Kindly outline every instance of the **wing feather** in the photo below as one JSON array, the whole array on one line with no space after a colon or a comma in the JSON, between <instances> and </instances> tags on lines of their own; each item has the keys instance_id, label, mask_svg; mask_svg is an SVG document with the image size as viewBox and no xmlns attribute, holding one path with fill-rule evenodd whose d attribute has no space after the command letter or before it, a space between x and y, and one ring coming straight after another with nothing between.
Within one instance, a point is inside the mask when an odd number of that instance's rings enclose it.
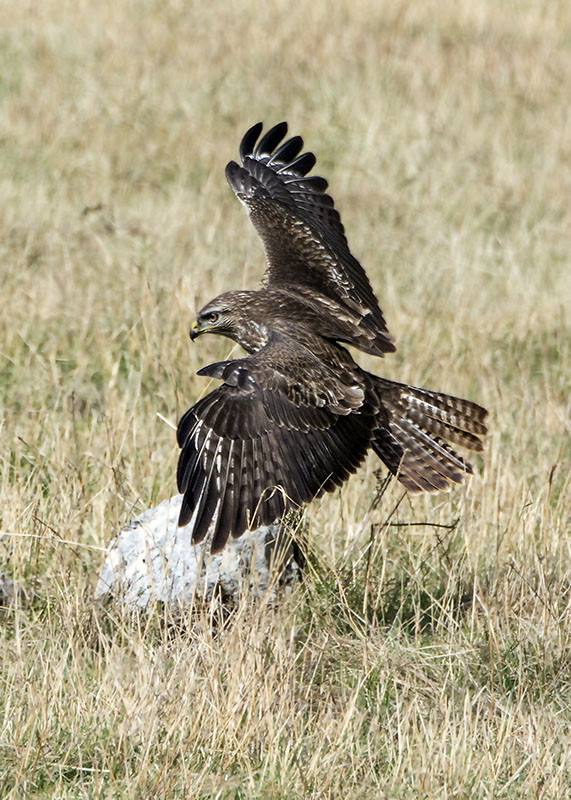
<instances>
[{"instance_id":1,"label":"wing feather","mask_svg":"<svg viewBox=\"0 0 571 800\"><path fill-rule=\"evenodd\" d=\"M240 158L243 162L245 158L253 153L254 147L258 139L263 128L263 123L259 122L252 126L246 133L242 139L240 146Z\"/></svg>"},{"instance_id":2,"label":"wing feather","mask_svg":"<svg viewBox=\"0 0 571 800\"><path fill-rule=\"evenodd\" d=\"M222 465L220 484L213 488L219 494L218 505L212 537L212 549L216 552L222 550L227 540L227 534L236 516L237 488L237 482L238 476L235 465L235 452L238 448L235 440L230 440L225 466Z\"/></svg>"},{"instance_id":3,"label":"wing feather","mask_svg":"<svg viewBox=\"0 0 571 800\"><path fill-rule=\"evenodd\" d=\"M294 159L289 164L285 164L277 171L281 173L291 173L295 175L304 176L316 165L316 158L314 154L309 151Z\"/></svg>"},{"instance_id":4,"label":"wing feather","mask_svg":"<svg viewBox=\"0 0 571 800\"><path fill-rule=\"evenodd\" d=\"M282 122L267 131L256 145L256 139L263 131L260 123L252 127L245 135L240 146L241 166L232 160L226 167L226 176L231 187L248 211L250 217L260 236L266 253L267 265L265 284L282 287L307 287L357 313L357 324L367 335L364 339L356 334L354 345L379 355L395 349L377 300L363 268L350 251L341 219L332 199L326 192L328 185L324 178L308 174L315 164L314 153L299 154L304 142L298 135L281 143L287 132L287 124Z\"/></svg>"},{"instance_id":5,"label":"wing feather","mask_svg":"<svg viewBox=\"0 0 571 800\"><path fill-rule=\"evenodd\" d=\"M280 146L275 151L268 161L268 165L272 165L277 162L280 166L283 164L291 164L297 157L303 146L303 139L299 136L295 136L290 139Z\"/></svg>"},{"instance_id":6,"label":"wing feather","mask_svg":"<svg viewBox=\"0 0 571 800\"><path fill-rule=\"evenodd\" d=\"M271 154L284 137L287 132L288 127L286 122L281 122L274 126L263 135L255 149L254 154L255 158L260 159ZM300 146L301 148L303 141Z\"/></svg>"},{"instance_id":7,"label":"wing feather","mask_svg":"<svg viewBox=\"0 0 571 800\"><path fill-rule=\"evenodd\" d=\"M254 497L253 480L253 442L250 438L241 442L242 446L242 453L240 469L240 490L238 496L238 505L234 524L231 530L232 535L235 536L237 531L245 531L248 527L250 521L252 498Z\"/></svg>"},{"instance_id":8,"label":"wing feather","mask_svg":"<svg viewBox=\"0 0 571 800\"><path fill-rule=\"evenodd\" d=\"M192 542L201 541L210 531L212 535L211 551L216 552L223 548L229 536L238 537L248 528L271 522L288 509L341 485L363 459L371 442L377 414L376 395L366 385L358 386L358 367L347 385L307 349L283 335L273 334L265 347L254 355L230 362L220 362L201 371L223 379L223 384L198 402L182 417L177 436L182 448L177 472L179 489L184 496L179 524L193 523Z\"/></svg>"},{"instance_id":9,"label":"wing feather","mask_svg":"<svg viewBox=\"0 0 571 800\"><path fill-rule=\"evenodd\" d=\"M192 543L200 543L205 537L213 520L217 507L219 499L218 491L213 490L220 476L224 445L224 440L212 436L213 443L207 455L207 461L208 467L200 484L200 493L196 507L196 521L192 533Z\"/></svg>"}]
</instances>

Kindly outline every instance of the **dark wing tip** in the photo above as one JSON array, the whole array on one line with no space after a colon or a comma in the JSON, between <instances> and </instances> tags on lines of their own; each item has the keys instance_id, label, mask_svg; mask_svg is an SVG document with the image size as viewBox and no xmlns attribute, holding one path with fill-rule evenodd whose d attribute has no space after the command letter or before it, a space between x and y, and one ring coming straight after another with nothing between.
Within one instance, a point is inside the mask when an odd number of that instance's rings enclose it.
<instances>
[{"instance_id":1,"label":"dark wing tip","mask_svg":"<svg viewBox=\"0 0 571 800\"><path fill-rule=\"evenodd\" d=\"M179 447L183 447L187 440L189 434L193 428L197 421L192 407L186 411L179 421L177 428L177 440Z\"/></svg>"},{"instance_id":2,"label":"dark wing tip","mask_svg":"<svg viewBox=\"0 0 571 800\"><path fill-rule=\"evenodd\" d=\"M179 514L178 523L178 527L183 527L187 525L191 520L193 511L192 509L186 500L186 496L184 496Z\"/></svg>"},{"instance_id":3,"label":"dark wing tip","mask_svg":"<svg viewBox=\"0 0 571 800\"><path fill-rule=\"evenodd\" d=\"M324 194L328 187L328 181L323 177L315 175L315 176L304 177L303 179L296 181L297 185L301 187L305 190L309 189L311 191L320 194ZM334 204L331 198L331 206Z\"/></svg>"},{"instance_id":4,"label":"dark wing tip","mask_svg":"<svg viewBox=\"0 0 571 800\"><path fill-rule=\"evenodd\" d=\"M223 379L224 375L224 370L227 365L232 362L226 361L218 362L206 366L197 371L197 376L204 376L216 378Z\"/></svg>"},{"instance_id":5,"label":"dark wing tip","mask_svg":"<svg viewBox=\"0 0 571 800\"><path fill-rule=\"evenodd\" d=\"M263 122L258 122L250 128L242 138L239 150L241 161L243 162L245 158L253 153L255 144L263 128Z\"/></svg>"},{"instance_id":6,"label":"dark wing tip","mask_svg":"<svg viewBox=\"0 0 571 800\"><path fill-rule=\"evenodd\" d=\"M288 169L301 175L306 175L315 166L316 160L315 154L311 152L307 152L299 156L288 165Z\"/></svg>"},{"instance_id":7,"label":"dark wing tip","mask_svg":"<svg viewBox=\"0 0 571 800\"><path fill-rule=\"evenodd\" d=\"M290 165L293 160L297 158L303 146L303 140L301 136L295 136L287 140L276 149L275 149L268 162L269 165L275 164L273 163Z\"/></svg>"},{"instance_id":8,"label":"dark wing tip","mask_svg":"<svg viewBox=\"0 0 571 800\"><path fill-rule=\"evenodd\" d=\"M230 531L227 529L218 529L215 534L212 540L210 548L210 554L215 555L223 550L230 536ZM235 534L232 530L232 536L236 535L238 537L242 535L245 531Z\"/></svg>"},{"instance_id":9,"label":"dark wing tip","mask_svg":"<svg viewBox=\"0 0 571 800\"><path fill-rule=\"evenodd\" d=\"M298 188L319 194L323 194L329 205L333 206L333 200L324 194L327 188L327 180L318 176L304 177L312 170L316 162L315 156L312 152L302 153L303 143L301 136L293 136L283 142L288 130L288 124L284 121L272 127L258 140L264 126L260 121L254 125L245 133L240 146L241 167L234 161L230 161L226 167L226 178L234 191L248 193L248 178L256 177L255 183L259 186L263 184L258 173L252 170L251 161L255 161L270 168L274 174L280 175L284 184L300 182Z\"/></svg>"},{"instance_id":10,"label":"dark wing tip","mask_svg":"<svg viewBox=\"0 0 571 800\"><path fill-rule=\"evenodd\" d=\"M225 175L228 182L234 191L236 191L235 187L239 188L240 184L237 180L238 175L242 169L236 162L232 160L226 166L225 171Z\"/></svg>"},{"instance_id":11,"label":"dark wing tip","mask_svg":"<svg viewBox=\"0 0 571 800\"><path fill-rule=\"evenodd\" d=\"M286 134L288 130L288 125L286 121L282 121L271 128L263 135L256 147L256 142L262 131L263 127L263 123L259 122L252 126L243 137L240 144L239 152L242 163L244 163L245 158L253 155L256 159L263 155L270 155Z\"/></svg>"},{"instance_id":12,"label":"dark wing tip","mask_svg":"<svg viewBox=\"0 0 571 800\"><path fill-rule=\"evenodd\" d=\"M272 154L275 149L285 136L287 134L288 128L287 122L284 121L275 125L267 131L256 146L254 155L258 159L263 156Z\"/></svg>"}]
</instances>

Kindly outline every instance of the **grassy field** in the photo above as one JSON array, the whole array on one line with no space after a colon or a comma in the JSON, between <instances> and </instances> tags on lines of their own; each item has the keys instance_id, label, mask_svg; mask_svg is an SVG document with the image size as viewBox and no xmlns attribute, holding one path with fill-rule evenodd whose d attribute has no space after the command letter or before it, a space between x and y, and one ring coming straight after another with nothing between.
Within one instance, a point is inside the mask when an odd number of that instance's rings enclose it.
<instances>
[{"instance_id":1,"label":"grassy field","mask_svg":"<svg viewBox=\"0 0 571 800\"><path fill-rule=\"evenodd\" d=\"M129 0L0 2L0 568L23 589L0 614L0 796L4 798L350 798L354 799L565 798L571 793L571 584L568 421L571 218L571 8L567 0L456 0L275 3ZM490 436L471 483L445 496L409 498L393 483L373 509L379 478L374 458L341 491L311 505L304 520L312 559L303 583L279 608L242 603L229 626L214 633L206 615L175 635L155 615L137 624L91 597L106 542L136 513L175 493L177 446L170 426L207 387L195 370L229 353L228 341L206 337L192 347L186 335L195 310L221 290L257 285L264 259L254 231L225 182L224 169L247 126L285 119L318 155L318 172L328 177L352 247L370 275L399 351L382 362L363 356L361 364L393 378L468 397L490 408Z\"/></svg>"}]
</instances>

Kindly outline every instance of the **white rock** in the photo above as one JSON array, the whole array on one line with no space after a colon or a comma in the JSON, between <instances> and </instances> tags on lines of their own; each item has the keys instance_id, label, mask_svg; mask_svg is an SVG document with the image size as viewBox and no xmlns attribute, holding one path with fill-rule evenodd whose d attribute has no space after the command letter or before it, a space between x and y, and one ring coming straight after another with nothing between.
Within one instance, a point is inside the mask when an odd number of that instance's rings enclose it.
<instances>
[{"instance_id":1,"label":"white rock","mask_svg":"<svg viewBox=\"0 0 571 800\"><path fill-rule=\"evenodd\" d=\"M177 608L187 607L195 600L210 601L215 593L236 603L246 589L258 597L266 593L274 575L273 591L279 585L292 583L298 573L298 567L292 556L281 547L276 550L276 543L285 541L278 521L242 535L239 539L231 539L221 553L213 555L209 553L211 536L207 535L204 541L196 545L191 545L191 526L178 527L177 522L183 495L177 495L134 519L109 543L94 597L109 595L128 606L148 609L157 600ZM271 568L272 562L279 559L281 563L276 574Z\"/></svg>"}]
</instances>

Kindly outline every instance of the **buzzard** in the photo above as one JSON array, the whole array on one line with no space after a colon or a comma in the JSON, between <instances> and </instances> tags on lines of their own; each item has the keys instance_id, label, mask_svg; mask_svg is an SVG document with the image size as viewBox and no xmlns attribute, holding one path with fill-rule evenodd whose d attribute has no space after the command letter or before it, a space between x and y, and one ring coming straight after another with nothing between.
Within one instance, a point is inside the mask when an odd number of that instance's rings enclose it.
<instances>
[{"instance_id":1,"label":"buzzard","mask_svg":"<svg viewBox=\"0 0 571 800\"><path fill-rule=\"evenodd\" d=\"M227 181L247 211L263 242L268 266L260 290L230 291L215 298L199 312L190 332L191 340L205 333L224 335L241 345L248 356L203 367L197 374L222 380L222 384L190 408L179 421L177 436L181 450L177 473L178 490L184 495L178 525L192 524L192 543L199 542L212 531L211 552L219 552L230 537L280 518L283 513L337 488L358 468L370 447L409 492L442 491L461 481L473 468L451 445L481 451L487 410L470 401L384 379L361 369L344 344L380 357L396 348L364 269L350 252L341 220L323 178L309 174L316 160L312 152L302 153L303 141L299 135L285 140L288 125L283 121L261 136L263 124L257 123L242 138L239 164L231 160L226 169Z\"/></svg>"}]
</instances>

